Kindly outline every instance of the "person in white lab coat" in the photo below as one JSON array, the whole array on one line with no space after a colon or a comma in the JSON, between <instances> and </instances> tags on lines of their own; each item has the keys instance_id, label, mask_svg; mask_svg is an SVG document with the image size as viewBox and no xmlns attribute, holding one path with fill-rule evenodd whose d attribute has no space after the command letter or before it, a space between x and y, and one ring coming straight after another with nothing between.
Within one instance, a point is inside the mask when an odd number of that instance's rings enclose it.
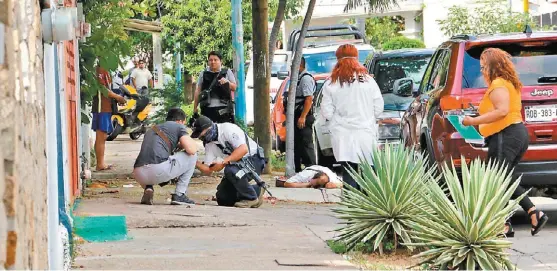
<instances>
[{"instance_id":1,"label":"person in white lab coat","mask_svg":"<svg viewBox=\"0 0 557 271\"><path fill-rule=\"evenodd\" d=\"M367 69L358 62L358 52L355 46L348 44L339 47L336 52L337 61L330 78L323 87L323 96L320 108L320 113L325 120L331 133L331 138L334 155L336 160L344 165L343 181L359 189L358 185L348 172L347 168L351 167L357 170L361 158L373 165L372 156L373 149L376 145L378 136L376 118L383 112L384 102L379 88L375 80L367 73Z\"/></svg>"}]
</instances>

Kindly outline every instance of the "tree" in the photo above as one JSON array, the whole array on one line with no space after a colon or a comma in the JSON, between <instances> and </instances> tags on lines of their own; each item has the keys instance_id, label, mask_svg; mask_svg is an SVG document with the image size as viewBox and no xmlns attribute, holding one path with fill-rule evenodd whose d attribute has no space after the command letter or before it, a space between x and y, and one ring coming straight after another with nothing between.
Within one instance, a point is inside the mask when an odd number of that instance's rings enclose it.
<instances>
[{"instance_id":1,"label":"tree","mask_svg":"<svg viewBox=\"0 0 557 271\"><path fill-rule=\"evenodd\" d=\"M268 46L269 46L267 25L268 19L268 4L267 0L257 0L252 1L253 31L253 57L252 64L255 71L259 71L254 73L254 129L254 134L256 139L260 145L265 151L265 157L270 157L271 153L271 144L269 128L270 126L270 97L269 88L270 80L269 58ZM266 167L266 170L270 171L270 167Z\"/></svg>"},{"instance_id":2,"label":"tree","mask_svg":"<svg viewBox=\"0 0 557 271\"><path fill-rule=\"evenodd\" d=\"M272 30L270 36L269 47L269 51L268 66L270 70L274 59L274 53L276 48L276 44L280 30L281 25L284 19L289 19L297 15L299 10L303 5L304 1L300 0L289 0L291 1L283 0L275 0L269 2L271 13L276 15L274 17L269 19L274 20ZM276 7L276 12L274 13L273 12L275 5Z\"/></svg>"},{"instance_id":3,"label":"tree","mask_svg":"<svg viewBox=\"0 0 557 271\"><path fill-rule=\"evenodd\" d=\"M184 69L191 73L196 74L202 71L206 66L207 54L211 51L216 50L221 52L223 56L223 65L231 68L234 54L232 43L231 1L227 0L161 0L161 6L164 10L162 15L163 31L163 50L175 51L173 47L176 42L180 42L181 51L184 55L183 61ZM247 49L251 38L252 34L251 17L252 19L250 5L243 5L242 10L244 37L244 42ZM250 50L246 49L246 58ZM250 0L243 2L251 4Z\"/></svg>"},{"instance_id":4,"label":"tree","mask_svg":"<svg viewBox=\"0 0 557 271\"><path fill-rule=\"evenodd\" d=\"M89 0L83 2L83 8L87 23L91 23L92 35L79 45L80 57L81 97L83 103L89 103L99 90L106 92L106 89L99 84L97 79L95 66L98 58L98 65L110 72L116 71L119 66L122 66L121 59L130 55L131 51L131 45L127 31L124 29L125 21L135 15L134 9L135 9L134 3L130 0L106 0L101 1ZM89 118L81 118L86 122Z\"/></svg>"},{"instance_id":5,"label":"tree","mask_svg":"<svg viewBox=\"0 0 557 271\"><path fill-rule=\"evenodd\" d=\"M384 43L382 47L383 50L394 50L408 48L425 48L425 44L420 40L415 39L411 39L403 36L399 36L394 38L393 38Z\"/></svg>"},{"instance_id":6,"label":"tree","mask_svg":"<svg viewBox=\"0 0 557 271\"><path fill-rule=\"evenodd\" d=\"M304 40L313 12L315 6L316 0L310 0L307 9L302 25L299 37L296 46L291 68L291 80L288 92L288 101L295 101L296 90L299 73L299 68L303 52ZM287 162L286 167L286 172L287 176L295 175L294 158L294 126L296 122L294 119L294 102L289 102L287 105L287 124L286 153L286 158Z\"/></svg>"},{"instance_id":7,"label":"tree","mask_svg":"<svg viewBox=\"0 0 557 271\"><path fill-rule=\"evenodd\" d=\"M383 44L392 39L400 36L399 32L403 30L400 25L395 22L391 17L374 17L372 18L367 18L366 21L366 28L365 26L366 35L372 46L378 49L383 48Z\"/></svg>"},{"instance_id":8,"label":"tree","mask_svg":"<svg viewBox=\"0 0 557 271\"><path fill-rule=\"evenodd\" d=\"M512 32L522 32L527 24L533 27L538 27L527 14L509 12L508 8L505 3L495 0L491 0L484 3L484 5L477 7L472 11L469 8L461 6L454 6L449 9L449 13L446 19L436 21L440 24L441 29L446 36L452 36L460 34L469 34L473 35L484 34L507 33Z\"/></svg>"}]
</instances>

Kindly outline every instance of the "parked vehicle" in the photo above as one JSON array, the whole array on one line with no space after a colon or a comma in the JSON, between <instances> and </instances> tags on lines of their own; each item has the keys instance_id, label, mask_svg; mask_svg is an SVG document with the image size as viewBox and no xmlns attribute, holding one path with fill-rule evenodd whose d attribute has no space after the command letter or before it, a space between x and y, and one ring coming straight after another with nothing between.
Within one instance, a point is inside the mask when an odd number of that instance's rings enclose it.
<instances>
[{"instance_id":1,"label":"parked vehicle","mask_svg":"<svg viewBox=\"0 0 557 271\"><path fill-rule=\"evenodd\" d=\"M108 135L107 140L110 141L114 140L119 134L128 134L132 140L136 140L146 132L147 119L152 108L152 106L148 97L148 91L144 89L138 93L135 88L129 85L120 86L120 89L127 101L126 105L122 106L118 106L118 114L113 114L111 118L113 127L113 131Z\"/></svg>"},{"instance_id":2,"label":"parked vehicle","mask_svg":"<svg viewBox=\"0 0 557 271\"><path fill-rule=\"evenodd\" d=\"M279 150L283 152L285 151L286 133L286 108L284 108L284 101L288 91L290 83L290 79L291 78L287 77L280 86L279 91L283 95L276 95L272 109L271 116L271 134L273 139L273 143L274 149ZM329 74L319 74L313 76L316 81L316 91L313 97L316 97L315 94L319 93L325 81L329 76Z\"/></svg>"},{"instance_id":3,"label":"parked vehicle","mask_svg":"<svg viewBox=\"0 0 557 271\"><path fill-rule=\"evenodd\" d=\"M400 139L400 124L402 116L414 99L412 93L418 89L413 87L419 85L424 72L434 51L433 49L405 49L400 50L377 52L364 64L368 68L368 72L373 75L381 90L385 103L384 113L378 119L379 142L383 144L388 141L396 141ZM326 166L330 166L334 163L334 159L330 134L325 121L320 115L316 115L316 121L314 125L315 148L317 152L318 164ZM320 90L316 95L314 106L314 112L318 114L322 97Z\"/></svg>"},{"instance_id":4,"label":"parked vehicle","mask_svg":"<svg viewBox=\"0 0 557 271\"><path fill-rule=\"evenodd\" d=\"M546 187L557 187L557 68L557 32L543 32L533 33L529 31L525 33L504 34L473 37L466 35L456 36L441 45L436 51L426 71L415 98L406 112L402 120L403 140L407 146L414 146L428 155L431 163L435 165L452 164L458 169L462 164L478 157L486 158L488 149L482 145L467 144L445 117L449 114L457 112L474 115L487 87L480 70L479 57L485 48L495 47L506 51L511 54L513 62L523 84L522 93L523 117L530 136L530 146L522 161L515 170L515 174L522 174L522 182L523 186Z\"/></svg>"}]
</instances>

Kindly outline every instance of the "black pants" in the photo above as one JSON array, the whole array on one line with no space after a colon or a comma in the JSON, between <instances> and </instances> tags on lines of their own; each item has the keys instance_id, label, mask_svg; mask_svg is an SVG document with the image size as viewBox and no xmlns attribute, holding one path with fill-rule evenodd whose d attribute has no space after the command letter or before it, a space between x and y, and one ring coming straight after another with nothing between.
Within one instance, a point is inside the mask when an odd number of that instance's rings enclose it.
<instances>
[{"instance_id":1,"label":"black pants","mask_svg":"<svg viewBox=\"0 0 557 271\"><path fill-rule=\"evenodd\" d=\"M229 113L227 113L221 114L220 110L226 111L228 107L226 106L221 106L217 107L202 107L201 110L201 115L203 115L207 117L216 123L223 123L228 122L232 123L234 122L233 118L233 114Z\"/></svg>"},{"instance_id":2,"label":"black pants","mask_svg":"<svg viewBox=\"0 0 557 271\"><path fill-rule=\"evenodd\" d=\"M241 170L238 165L233 164L231 165L227 165L224 170L224 176L217 187L216 197L218 205L223 206L234 206L235 203L242 200L254 200L263 192L257 184L251 185L249 183L251 179L247 174L239 178L235 175ZM265 164L264 160L255 155L250 157L251 160L256 170L257 174L261 174Z\"/></svg>"},{"instance_id":3,"label":"black pants","mask_svg":"<svg viewBox=\"0 0 557 271\"><path fill-rule=\"evenodd\" d=\"M487 138L488 150L488 160L492 160L501 163L505 163L509 172L515 168L522 158L528 148L529 140L527 129L523 123L515 124L509 126L500 132L493 135ZM519 203L523 210L527 211L534 206L528 196L525 196ZM525 188L519 185L514 192L511 198L514 199L528 191ZM516 181L518 178L513 177Z\"/></svg>"},{"instance_id":4,"label":"black pants","mask_svg":"<svg viewBox=\"0 0 557 271\"><path fill-rule=\"evenodd\" d=\"M313 132L312 128L314 121L313 115L309 114L306 118L306 126L302 129L298 129L297 122L300 116L296 113L295 117L294 144L294 153L295 171L298 172L302 171L302 164L308 167L316 164L316 159L313 141Z\"/></svg>"},{"instance_id":5,"label":"black pants","mask_svg":"<svg viewBox=\"0 0 557 271\"><path fill-rule=\"evenodd\" d=\"M360 186L359 185L355 180L350 173L350 168L354 169L357 172L359 172L359 165L358 163L348 162L344 161L346 162L341 162L341 163L343 167L343 172L342 176L343 178L343 182L344 182L353 187L359 190L360 190Z\"/></svg>"}]
</instances>

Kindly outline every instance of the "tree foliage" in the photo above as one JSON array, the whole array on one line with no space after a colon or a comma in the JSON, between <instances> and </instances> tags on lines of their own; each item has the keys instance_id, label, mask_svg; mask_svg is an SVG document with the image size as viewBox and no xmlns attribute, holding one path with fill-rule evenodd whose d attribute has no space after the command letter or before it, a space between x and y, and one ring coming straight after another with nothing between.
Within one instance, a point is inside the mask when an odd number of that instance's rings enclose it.
<instances>
[{"instance_id":1,"label":"tree foliage","mask_svg":"<svg viewBox=\"0 0 557 271\"><path fill-rule=\"evenodd\" d=\"M384 43L382 47L383 50L394 50L408 48L425 48L425 44L420 40L415 39L411 39L403 36L398 36Z\"/></svg>"},{"instance_id":2,"label":"tree foliage","mask_svg":"<svg viewBox=\"0 0 557 271\"><path fill-rule=\"evenodd\" d=\"M86 21L91 24L91 37L87 38L85 42L81 43L79 47L80 55L80 67L82 100L85 102L90 101L95 94L100 90L105 92L106 89L100 86L96 79L96 68L97 59L100 66L108 71L115 71L122 64L121 59L131 54L131 45L127 31L124 28L125 20L134 16L138 7L130 0L88 0L83 2L83 7Z\"/></svg>"},{"instance_id":3,"label":"tree foliage","mask_svg":"<svg viewBox=\"0 0 557 271\"><path fill-rule=\"evenodd\" d=\"M436 21L440 24L441 29L446 36L452 36L460 34L471 34L473 35L518 32L522 32L527 24L533 27L537 26L528 15L514 12L510 12L504 2L494 0L490 0L477 7L472 10L464 6L454 6L450 8L446 19Z\"/></svg>"},{"instance_id":4,"label":"tree foliage","mask_svg":"<svg viewBox=\"0 0 557 271\"><path fill-rule=\"evenodd\" d=\"M299 11L303 8L304 1L300 0L287 0L286 3L285 11L283 20L289 20L294 18L298 16L299 15ZM269 3L269 20L270 22L274 21L279 7L279 0L270 0Z\"/></svg>"},{"instance_id":5,"label":"tree foliage","mask_svg":"<svg viewBox=\"0 0 557 271\"><path fill-rule=\"evenodd\" d=\"M371 45L379 49L383 48L383 44L392 39L400 36L399 32L403 30L403 26L391 17L374 17L366 19L366 36L370 41Z\"/></svg>"},{"instance_id":6,"label":"tree foliage","mask_svg":"<svg viewBox=\"0 0 557 271\"><path fill-rule=\"evenodd\" d=\"M227 0L214 0L210 1L204 0L162 0L162 6L166 13L162 16L164 44L173 45L177 42L180 42L180 49L184 54L183 63L184 69L191 73L195 74L201 71L205 68L207 55L210 51L216 50L221 52L223 56L223 65L231 68L234 54L232 43L231 1ZM244 42L246 49L251 39L252 34L251 21L251 0L245 0L242 4L242 14L243 20ZM247 56L250 50L245 50Z\"/></svg>"}]
</instances>

